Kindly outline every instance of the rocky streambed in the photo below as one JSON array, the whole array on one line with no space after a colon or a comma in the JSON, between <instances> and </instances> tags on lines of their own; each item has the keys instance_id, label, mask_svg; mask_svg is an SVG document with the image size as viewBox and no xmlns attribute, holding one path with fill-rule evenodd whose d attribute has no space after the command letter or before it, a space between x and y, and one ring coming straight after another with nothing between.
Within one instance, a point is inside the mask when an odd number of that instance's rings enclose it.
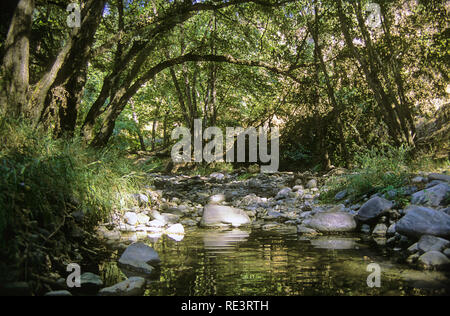
<instances>
[{"instance_id":1,"label":"rocky streambed","mask_svg":"<svg viewBox=\"0 0 450 316\"><path fill-rule=\"evenodd\" d=\"M97 263L100 267L96 274L84 276L85 289L90 283L98 295L229 295L364 294L449 294L450 246L450 210L448 206L450 176L443 174L425 174L412 178L404 188L412 203L401 208L396 205L391 192L361 198L359 203L352 202L344 191L337 194L333 205L319 205L318 198L325 188L322 179L309 174L298 175L293 173L259 174L247 179L238 173L232 175L214 173L206 177L194 176L152 174L153 184L134 195L136 207L118 211L111 216L110 222L101 225L96 233L114 252L114 257ZM384 287L374 290L367 285L367 265L377 263L384 272ZM74 294L69 289L63 292L51 292L47 295ZM205 284L196 290L190 282ZM209 282L217 283L211 290Z\"/></svg>"}]
</instances>

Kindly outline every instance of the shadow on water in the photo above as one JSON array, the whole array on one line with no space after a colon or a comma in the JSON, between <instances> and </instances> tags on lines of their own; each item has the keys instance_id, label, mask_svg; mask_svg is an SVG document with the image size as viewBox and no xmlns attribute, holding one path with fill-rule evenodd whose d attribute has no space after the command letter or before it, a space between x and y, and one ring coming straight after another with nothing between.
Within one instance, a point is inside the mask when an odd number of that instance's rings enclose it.
<instances>
[{"instance_id":1,"label":"shadow on water","mask_svg":"<svg viewBox=\"0 0 450 316\"><path fill-rule=\"evenodd\" d=\"M379 248L358 237L321 237L310 239L280 232L238 229L228 230L206 230L196 229L188 232L184 238L178 241L166 236L156 239L147 239L147 243L157 251L161 259L161 265L157 276L149 281L145 295L188 295L359 295L450 295L449 275L439 272L427 272L412 270L406 266L397 264L389 260L389 256ZM113 259L100 265L101 273L107 287L126 278ZM367 279L372 272L367 270L368 265L374 262L381 266L381 287L370 288L367 284Z\"/></svg>"}]
</instances>

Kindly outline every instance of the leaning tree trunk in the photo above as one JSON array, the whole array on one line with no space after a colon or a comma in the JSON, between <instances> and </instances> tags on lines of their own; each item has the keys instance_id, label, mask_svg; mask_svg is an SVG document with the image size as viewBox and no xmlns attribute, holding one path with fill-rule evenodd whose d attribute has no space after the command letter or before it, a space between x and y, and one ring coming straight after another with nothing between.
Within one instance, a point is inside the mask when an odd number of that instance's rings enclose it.
<instances>
[{"instance_id":1,"label":"leaning tree trunk","mask_svg":"<svg viewBox=\"0 0 450 316\"><path fill-rule=\"evenodd\" d=\"M35 5L34 0L20 0L14 12L5 43L6 50L4 56L2 68L2 76L0 96L0 107L5 114L16 118L22 115L27 103L27 97L29 86L29 54L30 37L32 22L32 15Z\"/></svg>"},{"instance_id":2,"label":"leaning tree trunk","mask_svg":"<svg viewBox=\"0 0 450 316\"><path fill-rule=\"evenodd\" d=\"M92 0L86 4L88 6L85 10L82 27L77 37L75 38L73 48L57 77L54 86L63 90L67 91L67 98L65 106L60 106L58 111L59 119L59 124L56 128L55 133L58 137L65 135L72 137L75 130L78 114L79 106L82 100L84 89L86 82L88 62L91 56L91 48L94 41L96 31L100 23L106 0Z\"/></svg>"}]
</instances>

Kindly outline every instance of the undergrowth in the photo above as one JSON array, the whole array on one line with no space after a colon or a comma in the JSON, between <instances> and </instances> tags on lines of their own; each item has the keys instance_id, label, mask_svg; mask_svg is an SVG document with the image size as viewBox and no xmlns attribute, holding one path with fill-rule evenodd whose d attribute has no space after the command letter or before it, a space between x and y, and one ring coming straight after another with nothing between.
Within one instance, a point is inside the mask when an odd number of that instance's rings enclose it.
<instances>
[{"instance_id":1,"label":"undergrowth","mask_svg":"<svg viewBox=\"0 0 450 316\"><path fill-rule=\"evenodd\" d=\"M0 253L3 265L12 265L16 267L27 265L25 253L33 242L48 246L50 238L64 240L67 227L71 212L80 211L84 213L84 226L90 227L103 220L107 219L112 209L124 207L134 203L131 194L136 193L146 181L145 170L123 156L112 148L97 150L84 145L80 138L68 141L53 138L51 134L35 130L25 122L0 119Z\"/></svg>"},{"instance_id":2,"label":"undergrowth","mask_svg":"<svg viewBox=\"0 0 450 316\"><path fill-rule=\"evenodd\" d=\"M392 198L400 204L406 204L408 201L403 189L409 182L410 177L417 171L433 171L440 168L448 169L449 164L448 161L435 161L424 155L417 155L413 156L411 151L405 147L394 147L389 145L385 145L377 149L366 150L357 155L354 163L355 167L352 173L340 176L331 177L326 184L327 190L321 193L321 201L327 203L334 202L335 195L340 191L347 190L347 198L354 200L361 196L379 193L391 193Z\"/></svg>"}]
</instances>

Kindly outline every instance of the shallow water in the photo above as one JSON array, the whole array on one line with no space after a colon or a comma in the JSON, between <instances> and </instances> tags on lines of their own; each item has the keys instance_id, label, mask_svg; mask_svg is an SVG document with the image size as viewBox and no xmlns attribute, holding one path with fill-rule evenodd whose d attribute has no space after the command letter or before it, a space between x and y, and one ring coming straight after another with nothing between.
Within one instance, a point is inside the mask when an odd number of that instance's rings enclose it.
<instances>
[{"instance_id":1,"label":"shallow water","mask_svg":"<svg viewBox=\"0 0 450 316\"><path fill-rule=\"evenodd\" d=\"M195 229L187 232L185 237L180 241L176 241L165 235L156 240L147 239L147 243L157 251L161 259L160 270L149 283L145 295L156 296L187 295L185 296L210 295L339 295L450 295L449 276L447 272L423 272L392 262L383 249L372 242L364 240L360 237L324 237L309 239L287 232L236 229L224 231ZM100 272L107 287L123 280L125 276L116 265L116 257L100 265ZM372 271L366 271L370 263L378 263L381 268L381 286L372 288L367 285L367 280Z\"/></svg>"}]
</instances>

